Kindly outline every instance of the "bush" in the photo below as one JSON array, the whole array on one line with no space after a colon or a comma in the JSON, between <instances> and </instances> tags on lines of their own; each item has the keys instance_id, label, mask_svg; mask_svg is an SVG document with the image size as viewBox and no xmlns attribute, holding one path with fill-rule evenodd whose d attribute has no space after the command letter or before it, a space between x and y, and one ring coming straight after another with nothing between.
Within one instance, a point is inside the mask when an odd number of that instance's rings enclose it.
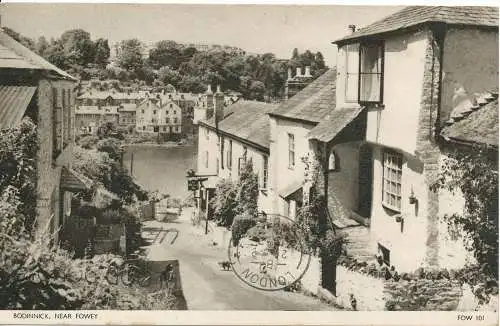
<instances>
[{"instance_id":1,"label":"bush","mask_svg":"<svg viewBox=\"0 0 500 326\"><path fill-rule=\"evenodd\" d=\"M89 136L85 136L81 138L77 141L77 144L81 146L82 148L86 149L90 149L95 148L99 140L99 137L91 135Z\"/></svg>"},{"instance_id":2,"label":"bush","mask_svg":"<svg viewBox=\"0 0 500 326\"><path fill-rule=\"evenodd\" d=\"M237 190L236 185L230 180L226 179L222 179L216 184L215 194L210 203L214 210L213 217L218 226L222 226L228 228L232 225L236 212L237 200L236 202Z\"/></svg>"},{"instance_id":3,"label":"bush","mask_svg":"<svg viewBox=\"0 0 500 326\"><path fill-rule=\"evenodd\" d=\"M252 216L246 215L237 215L234 220L231 228L232 234L232 238L233 246L237 246L238 245L241 238L246 234L248 230L255 226L257 223L256 218Z\"/></svg>"}]
</instances>

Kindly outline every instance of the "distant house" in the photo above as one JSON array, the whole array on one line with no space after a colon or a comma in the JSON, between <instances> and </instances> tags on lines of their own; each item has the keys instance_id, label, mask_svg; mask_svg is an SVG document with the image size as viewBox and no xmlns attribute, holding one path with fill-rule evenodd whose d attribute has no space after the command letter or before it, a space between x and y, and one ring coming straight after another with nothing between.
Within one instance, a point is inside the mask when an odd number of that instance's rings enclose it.
<instances>
[{"instance_id":1,"label":"distant house","mask_svg":"<svg viewBox=\"0 0 500 326\"><path fill-rule=\"evenodd\" d=\"M212 176L208 187L213 187L219 179L226 179L238 182L243 165L251 160L254 172L258 175L260 188L258 202L258 210L269 214L272 210L271 198L268 194L269 182L269 150L270 134L268 113L275 109L275 105L254 101L241 101L225 107L222 93L215 93L219 100L215 102L215 114L207 119L199 121L198 150L198 161L197 166L198 174Z\"/></svg>"},{"instance_id":2,"label":"distant house","mask_svg":"<svg viewBox=\"0 0 500 326\"><path fill-rule=\"evenodd\" d=\"M476 7L409 7L336 41L338 48L335 108L307 135L318 157L322 158L324 170L329 175L328 196L332 217L337 227L343 229L357 245L351 248L351 254L378 253L386 264L395 266L398 271L410 271L420 267L462 267L470 258L464 249L460 240L451 239L440 217L446 213L461 211L463 202L450 194L430 191L429 187L438 176L442 160L446 155L446 147L453 148L460 141L490 142L497 134L475 129L486 119L498 121L497 92L487 92L498 87L498 8ZM462 121L455 121L457 109L469 112L459 116L469 116ZM462 103L476 99L477 103L468 107Z\"/></svg>"},{"instance_id":3,"label":"distant house","mask_svg":"<svg viewBox=\"0 0 500 326\"><path fill-rule=\"evenodd\" d=\"M0 30L0 129L15 127L24 116L30 117L36 125L39 139L39 147L37 155L37 195L36 204L38 219L38 227L43 228L49 226L49 230L56 231L65 224L67 218L71 212L71 192L86 189L86 185L71 168L72 152L74 141L74 121L75 89L78 81L72 76L48 62L19 43ZM59 235L55 232L56 242Z\"/></svg>"},{"instance_id":4,"label":"distant house","mask_svg":"<svg viewBox=\"0 0 500 326\"><path fill-rule=\"evenodd\" d=\"M136 124L136 116L137 104L133 103L124 103L119 106L118 111L118 125L122 127L131 127L135 128Z\"/></svg>"},{"instance_id":5,"label":"distant house","mask_svg":"<svg viewBox=\"0 0 500 326\"><path fill-rule=\"evenodd\" d=\"M304 191L305 182L306 164L302 159L308 156L311 150L307 134L327 116L334 107L335 99L335 90L336 70L332 69L323 74L292 97L279 105L277 109L270 113L270 190L270 195L273 199L273 212L295 219L298 210L304 203L303 196L308 190Z\"/></svg>"},{"instance_id":6,"label":"distant house","mask_svg":"<svg viewBox=\"0 0 500 326\"><path fill-rule=\"evenodd\" d=\"M136 130L138 133L157 134L161 139L168 140L179 140L181 137L182 109L171 99L165 98L159 94L155 97L147 98L137 106L136 113Z\"/></svg>"}]
</instances>

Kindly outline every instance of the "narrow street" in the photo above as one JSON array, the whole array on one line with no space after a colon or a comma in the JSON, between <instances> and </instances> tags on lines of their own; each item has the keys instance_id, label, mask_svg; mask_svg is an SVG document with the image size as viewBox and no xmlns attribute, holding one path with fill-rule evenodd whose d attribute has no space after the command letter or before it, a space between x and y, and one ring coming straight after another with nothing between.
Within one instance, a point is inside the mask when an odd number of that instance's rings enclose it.
<instances>
[{"instance_id":1,"label":"narrow street","mask_svg":"<svg viewBox=\"0 0 500 326\"><path fill-rule=\"evenodd\" d=\"M314 298L298 293L293 293L282 291L268 292L252 288L237 278L232 271L223 271L217 263L226 259L226 248L209 246L209 237L202 234L201 229L195 229L191 224L188 214L183 214L180 219L167 223L155 221L148 221L143 224L143 237L152 242L147 248L148 259L155 261L162 261L172 259L179 259L182 286L189 310L322 310L333 310L334 308L325 304ZM167 233L163 231L174 228L180 233L175 242L171 243L175 237L175 233Z\"/></svg>"}]
</instances>

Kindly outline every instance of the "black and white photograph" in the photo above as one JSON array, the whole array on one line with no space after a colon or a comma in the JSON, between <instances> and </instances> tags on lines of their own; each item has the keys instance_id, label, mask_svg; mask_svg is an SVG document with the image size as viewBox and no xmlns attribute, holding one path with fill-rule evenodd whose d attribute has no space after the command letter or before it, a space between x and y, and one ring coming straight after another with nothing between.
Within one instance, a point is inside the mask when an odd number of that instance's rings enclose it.
<instances>
[{"instance_id":1,"label":"black and white photograph","mask_svg":"<svg viewBox=\"0 0 500 326\"><path fill-rule=\"evenodd\" d=\"M190 3L6 3L0 4L0 306L3 322L34 324L38 322L65 323L105 321L106 311L153 313L172 311L245 312L247 322L282 312L327 313L329 320L346 313L362 316L368 312L405 312L450 312L450 321L474 326L498 323L498 158L499 6L429 5L284 4ZM125 321L141 322L132 313ZM411 325L420 318L413 313ZM198 314L198 323L207 322Z\"/></svg>"}]
</instances>

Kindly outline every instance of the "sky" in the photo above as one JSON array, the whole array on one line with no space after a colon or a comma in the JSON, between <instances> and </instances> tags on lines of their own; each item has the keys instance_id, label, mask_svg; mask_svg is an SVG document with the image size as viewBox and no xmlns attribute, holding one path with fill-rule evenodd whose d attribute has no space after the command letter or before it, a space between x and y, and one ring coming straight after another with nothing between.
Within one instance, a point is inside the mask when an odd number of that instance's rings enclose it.
<instances>
[{"instance_id":1,"label":"sky","mask_svg":"<svg viewBox=\"0 0 500 326\"><path fill-rule=\"evenodd\" d=\"M5 3L0 6L1 26L11 28L24 35L36 39L40 36L51 37L58 37L66 30L80 28L89 32L93 40L102 37L109 40L110 45L124 39L137 38L146 43L150 43L162 40L173 40L179 42L217 44L236 46L253 53L274 53L279 58L290 59L293 48L297 48L301 52L307 50L323 52L327 65L334 66L336 59L336 47L331 42L347 34L350 23L362 27L393 13L403 7L396 6L286 5L222 5L212 4L198 5L152 4L94 4L60 3L56 4L40 3Z\"/></svg>"}]
</instances>

